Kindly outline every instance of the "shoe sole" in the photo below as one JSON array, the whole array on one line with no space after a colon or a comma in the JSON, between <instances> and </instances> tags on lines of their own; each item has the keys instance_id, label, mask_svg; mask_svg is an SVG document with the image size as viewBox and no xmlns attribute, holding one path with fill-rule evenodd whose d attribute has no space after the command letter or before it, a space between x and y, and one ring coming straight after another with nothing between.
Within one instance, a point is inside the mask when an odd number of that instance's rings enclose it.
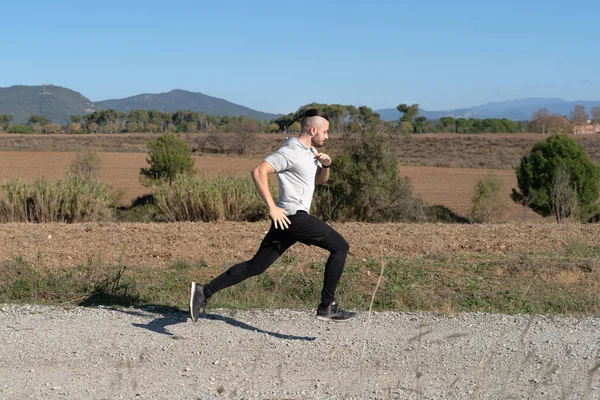
<instances>
[{"instance_id":1,"label":"shoe sole","mask_svg":"<svg viewBox=\"0 0 600 400\"><path fill-rule=\"evenodd\" d=\"M190 301L189 305L190 315L193 322L195 322L197 321L197 317L194 312L193 307L194 299L196 288L196 283L194 282L193 281L191 285L190 296Z\"/></svg>"},{"instance_id":2,"label":"shoe sole","mask_svg":"<svg viewBox=\"0 0 600 400\"><path fill-rule=\"evenodd\" d=\"M339 323L340 322L346 322L351 320L355 318L355 317L350 318L341 320L339 319L333 319L321 316L316 316L315 318L318 320L327 322L331 321Z\"/></svg>"}]
</instances>

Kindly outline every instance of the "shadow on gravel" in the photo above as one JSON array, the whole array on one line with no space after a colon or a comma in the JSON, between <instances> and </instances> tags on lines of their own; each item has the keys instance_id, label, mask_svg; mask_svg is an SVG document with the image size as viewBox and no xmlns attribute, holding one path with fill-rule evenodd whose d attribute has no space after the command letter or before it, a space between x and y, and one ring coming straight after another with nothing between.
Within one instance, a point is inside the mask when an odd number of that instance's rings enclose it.
<instances>
[{"instance_id":1,"label":"shadow on gravel","mask_svg":"<svg viewBox=\"0 0 600 400\"><path fill-rule=\"evenodd\" d=\"M199 316L199 320L203 319L206 320L216 320L224 322L235 327L247 330L258 333L262 333L279 339L288 340L315 341L317 337L303 336L299 336L284 334L268 331L258 328L237 320L233 318L215 314L202 314Z\"/></svg>"},{"instance_id":2,"label":"shadow on gravel","mask_svg":"<svg viewBox=\"0 0 600 400\"><path fill-rule=\"evenodd\" d=\"M135 316L148 316L147 312L161 315L146 324L138 323L132 323L133 326L149 330L163 335L174 336L174 334L165 329L169 326L187 322L189 318L188 312L175 307L153 305L140 308L143 312L134 310L122 309L112 309L115 311ZM209 321L211 320L224 322L232 326L250 331L256 333L260 333L269 335L278 339L287 340L315 341L317 337L291 335L268 331L259 328L226 316L215 314L201 314L198 321L205 320Z\"/></svg>"},{"instance_id":3,"label":"shadow on gravel","mask_svg":"<svg viewBox=\"0 0 600 400\"><path fill-rule=\"evenodd\" d=\"M164 335L175 336L165 328L171 325L175 325L186 322L188 318L188 313L181 310L181 309L174 307L158 305L151 305L140 308L143 312L135 310L117 308L113 308L112 310L134 316L144 317L148 316L147 312L162 315L146 324L138 323L132 323L133 326L149 330Z\"/></svg>"},{"instance_id":4,"label":"shadow on gravel","mask_svg":"<svg viewBox=\"0 0 600 400\"><path fill-rule=\"evenodd\" d=\"M164 314L162 316L151 321L148 324L132 323L133 326L146 329L158 333L170 336L174 335L166 329L167 326L174 325L186 322L187 318L187 313L181 312L176 313Z\"/></svg>"}]
</instances>

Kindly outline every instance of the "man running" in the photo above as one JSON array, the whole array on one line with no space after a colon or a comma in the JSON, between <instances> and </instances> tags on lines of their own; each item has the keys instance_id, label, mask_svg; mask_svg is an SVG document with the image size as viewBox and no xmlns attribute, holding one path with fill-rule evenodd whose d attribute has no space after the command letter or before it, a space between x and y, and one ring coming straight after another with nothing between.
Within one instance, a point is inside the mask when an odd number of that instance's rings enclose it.
<instances>
[{"instance_id":1,"label":"man running","mask_svg":"<svg viewBox=\"0 0 600 400\"><path fill-rule=\"evenodd\" d=\"M342 274L349 249L347 241L331 227L319 219L309 214L315 183L322 184L328 182L331 159L327 154L318 153L315 147L321 147L328 138L329 119L326 113L317 109L310 109L304 113L299 136L295 138L288 138L280 149L270 155L251 172L257 190L267 206L272 223L257 252L252 259L235 265L204 286L192 281L190 297L190 312L192 321L197 321L198 314L206 305L209 298L219 291L262 273L270 266L291 246L297 242L320 247L330 252L325 268L321 301L316 314L317 319L329 321L346 321L354 317L356 313L347 311L338 306L334 300L335 291ZM277 173L280 192L277 204L273 201L268 185L268 175Z\"/></svg>"}]
</instances>

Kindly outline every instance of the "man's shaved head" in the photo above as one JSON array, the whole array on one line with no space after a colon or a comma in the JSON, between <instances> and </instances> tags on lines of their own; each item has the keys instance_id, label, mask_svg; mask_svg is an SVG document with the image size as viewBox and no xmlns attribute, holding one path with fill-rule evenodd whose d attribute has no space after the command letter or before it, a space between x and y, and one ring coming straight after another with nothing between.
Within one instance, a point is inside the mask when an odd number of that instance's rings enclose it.
<instances>
[{"instance_id":1,"label":"man's shaved head","mask_svg":"<svg viewBox=\"0 0 600 400\"><path fill-rule=\"evenodd\" d=\"M329 119L328 115L324 112L318 109L310 109L305 112L302 120L301 127L301 133L307 133L313 126L320 130Z\"/></svg>"}]
</instances>

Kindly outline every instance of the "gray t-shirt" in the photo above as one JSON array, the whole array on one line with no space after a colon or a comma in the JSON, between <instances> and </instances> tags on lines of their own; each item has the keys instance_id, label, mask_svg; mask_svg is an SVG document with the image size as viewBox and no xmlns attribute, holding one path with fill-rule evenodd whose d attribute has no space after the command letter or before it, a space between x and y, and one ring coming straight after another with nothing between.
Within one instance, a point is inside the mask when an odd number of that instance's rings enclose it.
<instances>
[{"instance_id":1,"label":"gray t-shirt","mask_svg":"<svg viewBox=\"0 0 600 400\"><path fill-rule=\"evenodd\" d=\"M265 158L265 161L273 167L277 174L280 191L277 206L287 211L289 215L294 215L297 211L302 210L309 212L315 187L315 177L321 165L311 151L311 149L303 144L298 138L287 138L283 146L274 153Z\"/></svg>"}]
</instances>

